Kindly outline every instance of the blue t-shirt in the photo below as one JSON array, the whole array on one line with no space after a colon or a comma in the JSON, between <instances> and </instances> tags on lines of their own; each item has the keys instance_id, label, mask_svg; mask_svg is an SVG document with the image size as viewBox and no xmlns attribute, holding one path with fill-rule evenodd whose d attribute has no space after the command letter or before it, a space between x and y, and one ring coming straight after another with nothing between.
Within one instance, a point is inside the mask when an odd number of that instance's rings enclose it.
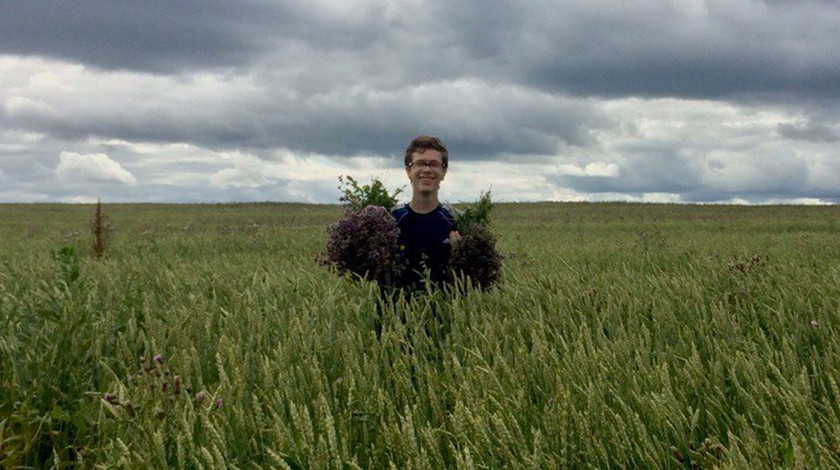
<instances>
[{"instance_id":1,"label":"blue t-shirt","mask_svg":"<svg viewBox=\"0 0 840 470\"><path fill-rule=\"evenodd\" d=\"M455 221L449 210L440 205L431 212L424 214L420 214L414 211L407 204L402 207L394 210L392 214L400 231L398 242L407 264L407 271L397 284L401 287L416 287L424 277L426 268L430 273L430 279L437 283L445 282L448 276L449 261L451 257L451 248L449 240L449 233L455 229Z\"/></svg>"}]
</instances>

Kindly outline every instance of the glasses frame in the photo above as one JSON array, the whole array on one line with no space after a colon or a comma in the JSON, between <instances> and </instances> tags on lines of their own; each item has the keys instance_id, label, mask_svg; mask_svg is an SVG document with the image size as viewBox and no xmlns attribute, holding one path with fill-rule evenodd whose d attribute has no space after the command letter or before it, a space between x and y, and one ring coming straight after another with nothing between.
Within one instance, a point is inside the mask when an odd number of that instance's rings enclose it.
<instances>
[{"instance_id":1,"label":"glasses frame","mask_svg":"<svg viewBox=\"0 0 840 470\"><path fill-rule=\"evenodd\" d=\"M421 169L426 168L437 171L444 170L448 167L442 162L434 160L416 160L418 161L413 161L407 164L406 168L410 169L417 168Z\"/></svg>"}]
</instances>

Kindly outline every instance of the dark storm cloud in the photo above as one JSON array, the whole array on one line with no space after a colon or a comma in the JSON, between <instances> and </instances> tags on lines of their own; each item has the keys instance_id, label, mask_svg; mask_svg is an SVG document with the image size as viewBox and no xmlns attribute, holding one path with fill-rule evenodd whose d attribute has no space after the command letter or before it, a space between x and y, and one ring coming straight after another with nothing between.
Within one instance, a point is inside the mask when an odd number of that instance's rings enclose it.
<instances>
[{"instance_id":1,"label":"dark storm cloud","mask_svg":"<svg viewBox=\"0 0 840 470\"><path fill-rule=\"evenodd\" d=\"M258 51L259 39L251 34L261 26L267 13L269 18L276 15L253 2L193 1L176 2L160 1L145 2L98 0L69 1L53 0L49 1L16 1L4 2L0 19L0 51L5 53L59 58L106 69L130 69L154 72L176 71L196 67L243 65Z\"/></svg>"},{"instance_id":2,"label":"dark storm cloud","mask_svg":"<svg viewBox=\"0 0 840 470\"><path fill-rule=\"evenodd\" d=\"M119 2L99 0L68 2L55 0L47 2L5 2L0 20L0 52L55 57L108 69L127 69L164 73L216 67L245 67L269 55L290 66L306 59L298 54L307 50L344 51L355 61L361 74L372 76L404 69L399 82L480 78L491 83L525 83L552 92L610 96L673 96L711 98L743 94L784 93L837 98L840 94L840 61L835 51L840 39L840 2L777 2L717 1L676 3L655 1L543 2L526 5L510 0L495 2L492 9L478 2L431 1L416 5L380 2L312 5L293 1L255 1ZM343 70L318 69L341 84Z\"/></svg>"},{"instance_id":3,"label":"dark storm cloud","mask_svg":"<svg viewBox=\"0 0 840 470\"><path fill-rule=\"evenodd\" d=\"M462 28L457 40L486 71L495 71L512 80L521 81L548 91L603 96L667 96L701 98L728 97L745 94L790 93L801 96L840 97L840 61L834 49L840 41L840 2L798 2L766 4L742 1L670 2L645 1L639 2L607 1L602 2L548 2L490 21L465 19L479 7L467 2L453 6L457 14L449 16L448 28ZM503 34L494 35L487 33L499 25Z\"/></svg>"},{"instance_id":4,"label":"dark storm cloud","mask_svg":"<svg viewBox=\"0 0 840 470\"><path fill-rule=\"evenodd\" d=\"M113 188L140 199L150 175L201 167L198 163L147 168L129 154L98 148L97 142L112 140L136 144L184 145L219 156L203 170L207 181L225 160L219 154L240 151L266 161L285 151L298 155L325 154L344 164L366 156L397 157L415 134L439 134L449 145L456 162L547 163L584 169L592 162L618 169L617 176L566 168L570 174L547 175L557 186L584 194L677 194L690 201L746 193L835 198L836 143L840 141L840 3L834 1L726 0L683 1L647 0L563 1L529 2L498 0L491 5L467 1L316 0L162 1L2 1L0 17L0 130L15 134L15 147L0 145L0 175L5 183L33 175L27 194L46 186L62 152L78 153L85 164L108 163L89 156L103 153L137 177L138 186ZM225 187L225 197L259 198L259 194L301 198L307 191L273 181L259 188ZM192 180L168 191L179 199L196 200L214 193ZM24 167L27 158L41 166L37 171Z\"/></svg>"},{"instance_id":5,"label":"dark storm cloud","mask_svg":"<svg viewBox=\"0 0 840 470\"><path fill-rule=\"evenodd\" d=\"M56 93L49 90L35 93L26 100L13 100L0 110L0 120L10 127L48 134L71 142L92 138L150 142L189 142L209 148L263 150L281 147L297 151L349 156L364 154L394 155L400 153L412 137L421 133L445 136L453 152L466 159L498 159L513 155L554 155L566 146L585 146L592 142L592 131L612 125L610 118L585 101L554 96L515 87L493 86L475 81L430 84L387 91L346 88L306 97L277 95L273 97L261 90L246 92L240 90L256 88L251 81L219 79L208 85L217 91L206 92L160 77L135 86L136 78L118 78L112 84L87 84L101 99L91 101L87 95ZM127 97L122 91L124 87L131 90Z\"/></svg>"},{"instance_id":6,"label":"dark storm cloud","mask_svg":"<svg viewBox=\"0 0 840 470\"><path fill-rule=\"evenodd\" d=\"M811 174L806 161L772 156L738 156L722 161L709 158L699 158L670 143L651 142L622 147L623 160L615 176L549 175L549 179L562 186L587 194L597 193L634 195L640 198L644 195L653 193L679 195L680 201L692 203L718 202L737 199L754 203L763 203L787 199L820 199L824 201L835 201L840 195L840 189L825 188L810 182Z\"/></svg>"},{"instance_id":7,"label":"dark storm cloud","mask_svg":"<svg viewBox=\"0 0 840 470\"><path fill-rule=\"evenodd\" d=\"M404 90L387 96L362 97L348 105L341 104L306 110L305 117L288 128L284 123L269 119L269 123L288 145L330 153L350 155L367 152L385 155L400 153L414 136L421 133L442 136L454 155L468 159L490 159L503 158L503 154L541 154L554 155L566 145L586 145L591 138L586 131L607 125L609 119L586 103L506 88L492 88L480 83L432 85L421 91Z\"/></svg>"},{"instance_id":8,"label":"dark storm cloud","mask_svg":"<svg viewBox=\"0 0 840 470\"><path fill-rule=\"evenodd\" d=\"M794 140L799 140L813 142L817 142L832 143L840 141L840 130L825 124L811 121L803 125L787 123L782 123L778 124L777 129L778 133L783 137Z\"/></svg>"},{"instance_id":9,"label":"dark storm cloud","mask_svg":"<svg viewBox=\"0 0 840 470\"><path fill-rule=\"evenodd\" d=\"M249 66L266 55L275 53L295 42L301 42L321 47L343 49L358 49L378 36L384 20L378 8L354 9L350 16L324 14L325 9L302 1L212 0L171 2L159 0L138 2L130 1L94 0L72 1L53 0L36 2L22 1L4 2L0 19L0 53L57 58L107 70L122 69L156 73L183 73L191 70Z\"/></svg>"},{"instance_id":10,"label":"dark storm cloud","mask_svg":"<svg viewBox=\"0 0 840 470\"><path fill-rule=\"evenodd\" d=\"M678 150L654 145L639 145L624 150L633 156L627 160L632 163L621 164L618 176L614 177L567 175L555 177L561 184L581 192L612 193L680 193L695 188L700 184L695 165L690 159L680 156Z\"/></svg>"}]
</instances>

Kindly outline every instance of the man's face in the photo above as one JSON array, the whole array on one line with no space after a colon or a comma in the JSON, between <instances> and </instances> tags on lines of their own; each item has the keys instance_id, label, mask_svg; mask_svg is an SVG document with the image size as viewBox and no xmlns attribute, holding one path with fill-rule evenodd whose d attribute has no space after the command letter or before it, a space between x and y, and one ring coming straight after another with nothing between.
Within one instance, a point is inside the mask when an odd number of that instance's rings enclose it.
<instances>
[{"instance_id":1,"label":"man's face","mask_svg":"<svg viewBox=\"0 0 840 470\"><path fill-rule=\"evenodd\" d=\"M406 170L413 189L418 192L425 193L436 193L439 189L440 183L444 178L447 170L443 166L442 155L439 151L432 149L427 149L422 153L414 152L412 155L412 164Z\"/></svg>"}]
</instances>

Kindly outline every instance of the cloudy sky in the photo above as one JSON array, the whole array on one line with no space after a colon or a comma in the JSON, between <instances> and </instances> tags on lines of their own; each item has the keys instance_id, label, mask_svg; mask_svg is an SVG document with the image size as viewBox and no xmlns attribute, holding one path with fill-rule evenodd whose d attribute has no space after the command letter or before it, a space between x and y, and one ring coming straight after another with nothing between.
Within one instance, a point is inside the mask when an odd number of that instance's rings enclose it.
<instances>
[{"instance_id":1,"label":"cloudy sky","mask_svg":"<svg viewBox=\"0 0 840 470\"><path fill-rule=\"evenodd\" d=\"M275 201L338 202L338 175L383 179L392 189L407 184L401 156L411 138L422 133L440 136L449 147L452 162L440 196L450 202L473 200L490 187L495 200L626 201L702 203L840 203L840 3L836 0L493 0L147 0L0 0L0 202L64 201L181 202Z\"/></svg>"}]
</instances>

